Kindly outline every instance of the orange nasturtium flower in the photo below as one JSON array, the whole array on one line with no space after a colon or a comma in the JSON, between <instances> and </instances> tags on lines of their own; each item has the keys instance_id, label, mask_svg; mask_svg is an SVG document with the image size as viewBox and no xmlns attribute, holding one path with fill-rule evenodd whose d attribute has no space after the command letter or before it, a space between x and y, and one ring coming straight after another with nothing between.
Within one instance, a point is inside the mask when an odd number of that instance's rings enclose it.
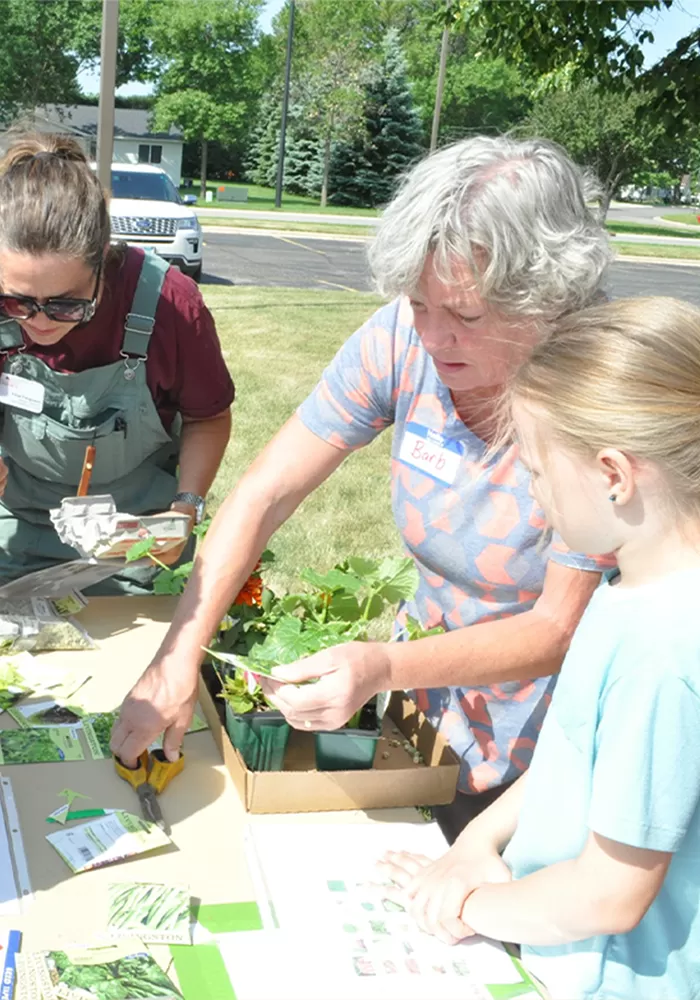
<instances>
[{"instance_id":1,"label":"orange nasturtium flower","mask_svg":"<svg viewBox=\"0 0 700 1000\"><path fill-rule=\"evenodd\" d=\"M254 569L236 598L233 603L251 606L256 606L261 604L263 587L262 579L259 573L261 563L259 560Z\"/></svg>"}]
</instances>

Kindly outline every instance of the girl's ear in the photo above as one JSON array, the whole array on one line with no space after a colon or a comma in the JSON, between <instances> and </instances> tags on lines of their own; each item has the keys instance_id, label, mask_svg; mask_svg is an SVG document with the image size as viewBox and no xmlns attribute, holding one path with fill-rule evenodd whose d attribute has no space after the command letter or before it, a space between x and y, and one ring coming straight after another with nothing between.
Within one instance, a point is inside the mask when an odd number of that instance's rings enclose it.
<instances>
[{"instance_id":1,"label":"girl's ear","mask_svg":"<svg viewBox=\"0 0 700 1000\"><path fill-rule=\"evenodd\" d=\"M601 474L603 485L607 492L610 499L620 506L629 503L634 495L636 487L634 462L623 452L613 448L604 448L596 455L596 463Z\"/></svg>"}]
</instances>

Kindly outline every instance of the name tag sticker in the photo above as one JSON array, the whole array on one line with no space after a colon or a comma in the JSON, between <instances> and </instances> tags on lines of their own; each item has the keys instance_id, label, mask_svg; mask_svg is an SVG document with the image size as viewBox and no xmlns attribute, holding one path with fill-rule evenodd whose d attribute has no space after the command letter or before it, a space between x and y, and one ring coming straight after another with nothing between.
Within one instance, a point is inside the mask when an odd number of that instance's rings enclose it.
<instances>
[{"instance_id":1,"label":"name tag sticker","mask_svg":"<svg viewBox=\"0 0 700 1000\"><path fill-rule=\"evenodd\" d=\"M447 437L436 431L413 422L406 424L399 454L400 461L447 485L453 484L464 453L464 443Z\"/></svg>"},{"instance_id":2,"label":"name tag sticker","mask_svg":"<svg viewBox=\"0 0 700 1000\"><path fill-rule=\"evenodd\" d=\"M45 388L41 383L16 375L1 373L0 378L0 404L11 406L33 413L42 413L45 395Z\"/></svg>"}]
</instances>

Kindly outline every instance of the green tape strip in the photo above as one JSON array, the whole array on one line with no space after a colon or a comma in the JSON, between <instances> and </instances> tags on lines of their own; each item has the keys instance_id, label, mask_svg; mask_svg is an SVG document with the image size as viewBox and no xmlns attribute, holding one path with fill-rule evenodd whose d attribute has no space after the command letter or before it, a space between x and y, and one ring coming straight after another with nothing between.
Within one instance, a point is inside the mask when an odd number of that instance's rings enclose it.
<instances>
[{"instance_id":1,"label":"green tape strip","mask_svg":"<svg viewBox=\"0 0 700 1000\"><path fill-rule=\"evenodd\" d=\"M171 946L170 950L184 1000L237 1000L222 958L215 943L193 946ZM263 929L256 903L249 902L236 904L210 904L201 906L197 915L199 921L211 934Z\"/></svg>"}]
</instances>

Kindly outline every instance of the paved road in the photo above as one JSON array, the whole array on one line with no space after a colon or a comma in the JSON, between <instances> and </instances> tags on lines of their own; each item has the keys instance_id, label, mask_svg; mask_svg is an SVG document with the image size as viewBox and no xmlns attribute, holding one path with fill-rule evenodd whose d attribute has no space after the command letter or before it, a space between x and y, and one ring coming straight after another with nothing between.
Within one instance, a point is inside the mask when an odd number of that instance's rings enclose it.
<instances>
[{"instance_id":1,"label":"paved road","mask_svg":"<svg viewBox=\"0 0 700 1000\"><path fill-rule=\"evenodd\" d=\"M208 232L205 237L203 284L252 285L267 287L284 287L370 291L370 283L364 255L364 243L358 240L320 239L289 235L283 237L245 233L235 234ZM615 296L664 295L684 298L700 306L700 268L659 262L639 263L620 260L612 266L608 282L608 291Z\"/></svg>"}]
</instances>

